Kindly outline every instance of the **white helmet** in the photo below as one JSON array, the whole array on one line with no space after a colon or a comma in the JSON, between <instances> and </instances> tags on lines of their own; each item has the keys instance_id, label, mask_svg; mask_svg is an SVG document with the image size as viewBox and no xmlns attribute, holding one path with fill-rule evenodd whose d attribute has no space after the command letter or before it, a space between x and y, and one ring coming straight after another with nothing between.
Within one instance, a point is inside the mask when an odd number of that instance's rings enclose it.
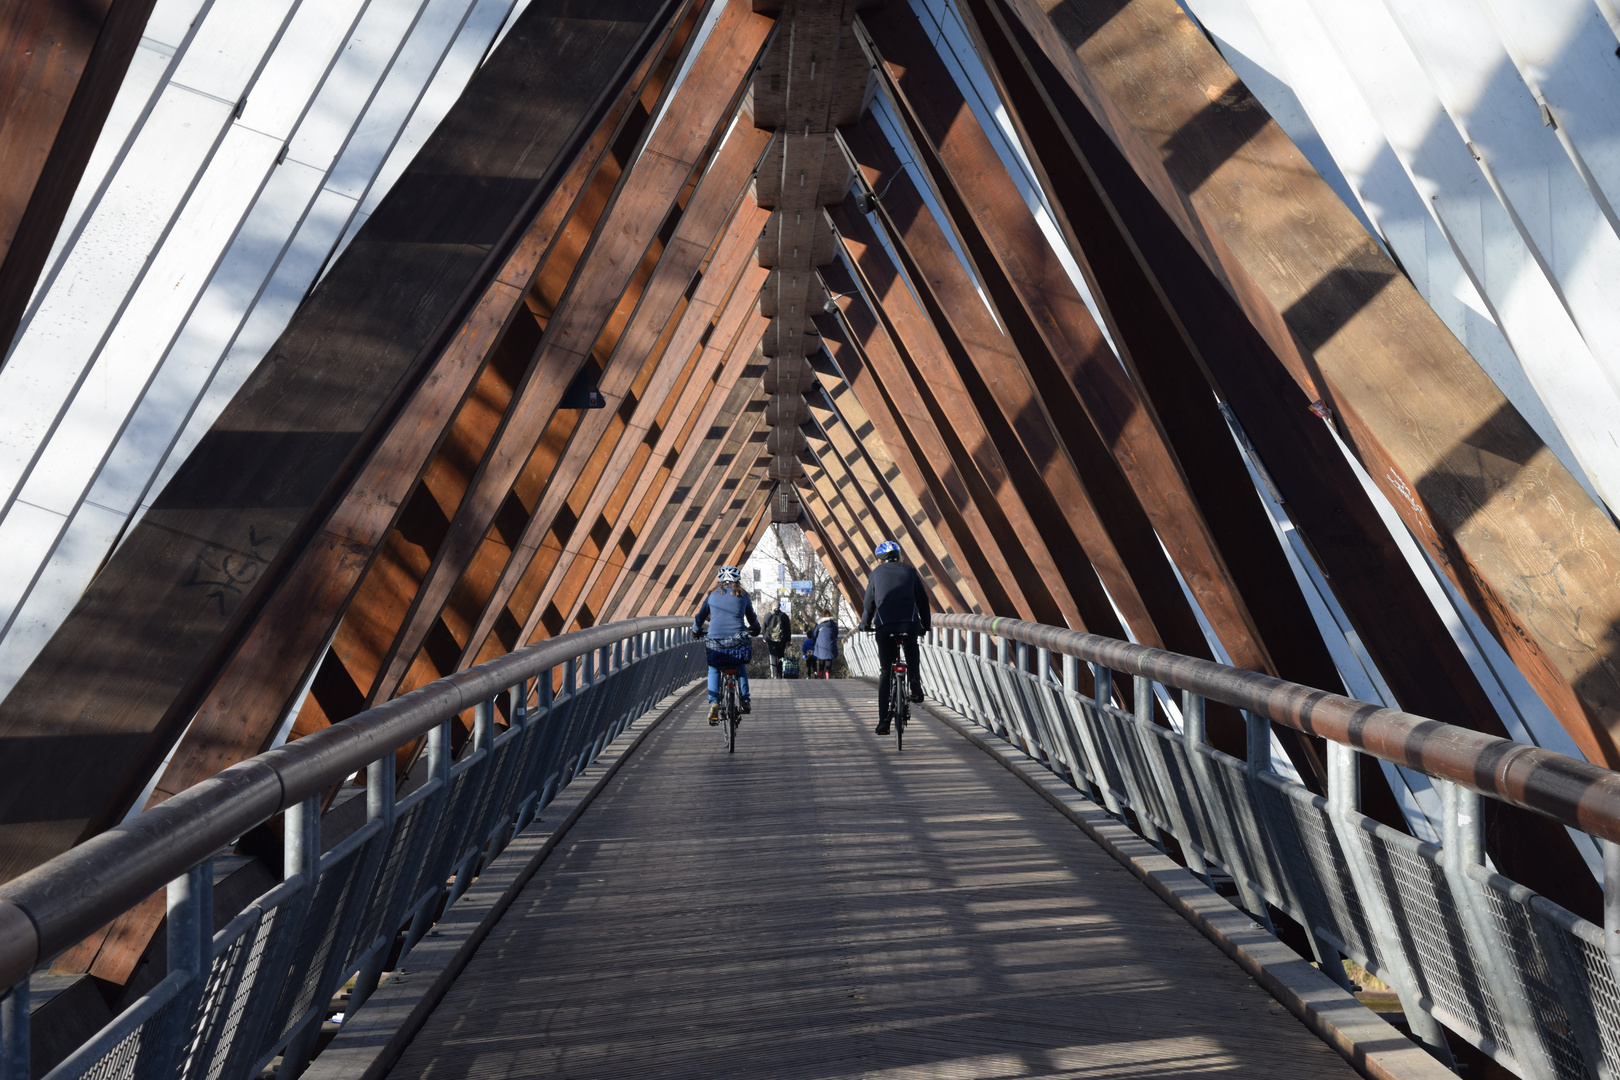
<instances>
[{"instance_id":1,"label":"white helmet","mask_svg":"<svg viewBox=\"0 0 1620 1080\"><path fill-rule=\"evenodd\" d=\"M717 581L721 584L731 584L740 583L741 579L741 573L739 567L727 565L720 568L717 573Z\"/></svg>"}]
</instances>

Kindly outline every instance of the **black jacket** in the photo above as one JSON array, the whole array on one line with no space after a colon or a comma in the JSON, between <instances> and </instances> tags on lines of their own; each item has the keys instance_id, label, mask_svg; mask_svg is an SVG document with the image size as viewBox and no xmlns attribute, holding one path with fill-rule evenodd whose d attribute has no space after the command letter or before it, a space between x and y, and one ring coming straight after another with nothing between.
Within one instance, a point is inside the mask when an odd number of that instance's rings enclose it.
<instances>
[{"instance_id":1,"label":"black jacket","mask_svg":"<svg viewBox=\"0 0 1620 1080\"><path fill-rule=\"evenodd\" d=\"M785 649L792 635L790 620L786 614L779 610L774 610L763 621L763 634L768 646L779 651ZM779 628L780 640L773 640L773 629Z\"/></svg>"},{"instance_id":2,"label":"black jacket","mask_svg":"<svg viewBox=\"0 0 1620 1080\"><path fill-rule=\"evenodd\" d=\"M866 591L860 628L906 632L927 632L931 627L931 612L929 596L920 576L914 568L901 562L884 562L873 570ZM916 630L900 631L901 627L908 624Z\"/></svg>"}]
</instances>

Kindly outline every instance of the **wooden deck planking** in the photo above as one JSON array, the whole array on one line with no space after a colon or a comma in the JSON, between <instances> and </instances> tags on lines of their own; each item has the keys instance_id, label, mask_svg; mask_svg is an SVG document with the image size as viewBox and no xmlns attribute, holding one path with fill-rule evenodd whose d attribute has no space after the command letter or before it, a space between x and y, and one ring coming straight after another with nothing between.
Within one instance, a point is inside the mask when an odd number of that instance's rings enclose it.
<instances>
[{"instance_id":1,"label":"wooden deck planking","mask_svg":"<svg viewBox=\"0 0 1620 1080\"><path fill-rule=\"evenodd\" d=\"M1097 1078L1239 1073L1272 1077L1354 1076L1350 1067L1120 866L1008 772L938 722L924 717L911 726L904 753L871 733L872 686L841 681L755 682L755 707L730 758L703 720L701 693L652 733L534 877L392 1071L396 1080L523 1076L868 1078L1044 1076Z\"/></svg>"}]
</instances>

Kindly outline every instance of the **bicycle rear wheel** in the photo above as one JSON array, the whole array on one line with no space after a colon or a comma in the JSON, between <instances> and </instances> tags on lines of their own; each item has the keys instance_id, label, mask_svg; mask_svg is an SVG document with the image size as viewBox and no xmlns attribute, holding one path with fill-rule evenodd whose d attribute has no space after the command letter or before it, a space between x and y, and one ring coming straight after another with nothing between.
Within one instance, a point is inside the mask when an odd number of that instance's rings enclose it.
<instances>
[{"instance_id":1,"label":"bicycle rear wheel","mask_svg":"<svg viewBox=\"0 0 1620 1080\"><path fill-rule=\"evenodd\" d=\"M897 743L897 750L903 749L903 731L908 718L908 703L905 675L899 671L891 671L889 716L896 733Z\"/></svg>"},{"instance_id":2,"label":"bicycle rear wheel","mask_svg":"<svg viewBox=\"0 0 1620 1080\"><path fill-rule=\"evenodd\" d=\"M740 716L740 706L736 684L733 680L726 685L721 720L721 727L727 753L734 753L737 728Z\"/></svg>"}]
</instances>

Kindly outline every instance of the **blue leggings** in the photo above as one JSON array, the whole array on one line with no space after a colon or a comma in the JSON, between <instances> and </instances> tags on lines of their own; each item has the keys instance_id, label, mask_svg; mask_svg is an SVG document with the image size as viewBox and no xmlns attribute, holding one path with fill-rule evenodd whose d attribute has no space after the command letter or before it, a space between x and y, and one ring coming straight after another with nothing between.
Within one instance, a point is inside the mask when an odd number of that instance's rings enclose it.
<instances>
[{"instance_id":1,"label":"blue leggings","mask_svg":"<svg viewBox=\"0 0 1620 1080\"><path fill-rule=\"evenodd\" d=\"M720 701L721 681L721 670L711 665L708 669L708 701L712 704ZM748 676L745 669L739 669L738 676L739 694L742 699L746 699L750 697Z\"/></svg>"}]
</instances>

